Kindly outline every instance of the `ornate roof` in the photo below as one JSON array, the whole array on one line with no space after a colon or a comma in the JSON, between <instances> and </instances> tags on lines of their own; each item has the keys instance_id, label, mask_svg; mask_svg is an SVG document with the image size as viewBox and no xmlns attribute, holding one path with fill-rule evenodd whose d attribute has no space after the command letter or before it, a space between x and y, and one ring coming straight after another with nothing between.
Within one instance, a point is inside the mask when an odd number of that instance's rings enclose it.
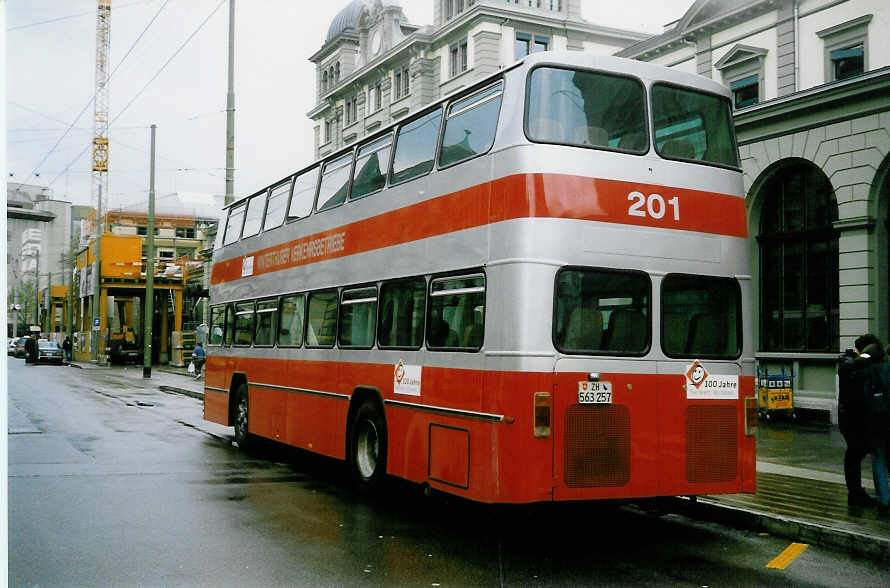
<instances>
[{"instance_id":1,"label":"ornate roof","mask_svg":"<svg viewBox=\"0 0 890 588\"><path fill-rule=\"evenodd\" d=\"M325 43L330 42L343 32L350 31L357 32L359 21L363 7L368 6L372 4L372 0L353 0L335 16L328 30Z\"/></svg>"}]
</instances>

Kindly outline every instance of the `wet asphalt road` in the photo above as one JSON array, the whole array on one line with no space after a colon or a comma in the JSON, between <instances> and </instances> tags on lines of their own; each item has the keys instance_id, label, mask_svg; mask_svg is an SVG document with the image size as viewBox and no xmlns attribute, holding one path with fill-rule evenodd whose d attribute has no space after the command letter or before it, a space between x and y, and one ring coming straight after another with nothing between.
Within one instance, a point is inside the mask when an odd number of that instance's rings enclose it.
<instances>
[{"instance_id":1,"label":"wet asphalt road","mask_svg":"<svg viewBox=\"0 0 890 588\"><path fill-rule=\"evenodd\" d=\"M790 544L785 540L692 520L678 515L655 516L629 506L578 504L489 507L438 495L426 498L416 486L391 482L379 498L360 497L349 489L341 464L269 444L247 455L231 445L231 430L201 421L201 401L157 390L155 381L134 388L118 371L25 365L23 360L9 358L9 584L14 585L184 585L245 586L410 585L414 586L593 585L749 586L758 585L845 586L883 586L887 572L874 564L811 546L784 570L766 569L766 564Z\"/></svg>"}]
</instances>

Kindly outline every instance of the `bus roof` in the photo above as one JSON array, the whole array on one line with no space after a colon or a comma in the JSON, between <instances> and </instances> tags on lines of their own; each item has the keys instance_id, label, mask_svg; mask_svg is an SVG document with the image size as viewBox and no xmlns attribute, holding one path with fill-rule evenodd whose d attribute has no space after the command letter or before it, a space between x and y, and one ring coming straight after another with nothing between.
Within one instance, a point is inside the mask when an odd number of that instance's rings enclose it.
<instances>
[{"instance_id":1,"label":"bus roof","mask_svg":"<svg viewBox=\"0 0 890 588\"><path fill-rule=\"evenodd\" d=\"M579 51L547 51L529 55L502 69L476 81L470 87L478 87L500 77L506 72L514 69L523 68L527 71L539 65L553 65L563 67L575 67L615 72L636 77L648 82L661 81L694 88L729 98L731 94L728 88L721 84L698 74L692 74L663 66L637 60L606 55L596 55ZM372 133L355 140L340 148L299 168L293 172L242 197L223 207L222 211L240 204L251 197L261 193L303 171L308 170L328 159L334 159L354 149L355 146L383 135L419 113L436 108L447 102L456 94L466 92L469 87L461 87Z\"/></svg>"}]
</instances>

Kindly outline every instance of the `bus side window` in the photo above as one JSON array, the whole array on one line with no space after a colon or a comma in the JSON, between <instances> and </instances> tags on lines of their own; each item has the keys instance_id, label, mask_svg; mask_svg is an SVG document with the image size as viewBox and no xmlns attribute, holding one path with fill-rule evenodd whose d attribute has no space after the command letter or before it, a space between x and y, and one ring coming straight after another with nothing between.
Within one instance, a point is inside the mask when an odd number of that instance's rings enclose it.
<instances>
[{"instance_id":1,"label":"bus side window","mask_svg":"<svg viewBox=\"0 0 890 588\"><path fill-rule=\"evenodd\" d=\"M254 342L254 346L272 346L274 343L274 330L277 323L278 304L276 299L271 300L266 300L257 302L256 311Z\"/></svg>"},{"instance_id":2,"label":"bus side window","mask_svg":"<svg viewBox=\"0 0 890 588\"><path fill-rule=\"evenodd\" d=\"M254 327L254 304L251 300L250 302L236 303L235 308L234 333L234 340L233 344L236 346L250 346L252 342L252 338Z\"/></svg>"},{"instance_id":3,"label":"bus side window","mask_svg":"<svg viewBox=\"0 0 890 588\"><path fill-rule=\"evenodd\" d=\"M349 153L335 160L326 163L322 174L317 203L316 210L321 211L334 207L345 202L350 184L350 173L352 161L352 153Z\"/></svg>"},{"instance_id":4,"label":"bus side window","mask_svg":"<svg viewBox=\"0 0 890 588\"><path fill-rule=\"evenodd\" d=\"M263 231L279 227L284 221L287 210L288 198L290 194L292 180L288 179L270 190L263 227Z\"/></svg>"},{"instance_id":5,"label":"bus side window","mask_svg":"<svg viewBox=\"0 0 890 588\"><path fill-rule=\"evenodd\" d=\"M259 233L263 218L266 200L266 191L250 198L248 202L243 231L242 238L250 237Z\"/></svg>"},{"instance_id":6,"label":"bus side window","mask_svg":"<svg viewBox=\"0 0 890 588\"><path fill-rule=\"evenodd\" d=\"M377 292L376 287L367 287L343 291L341 305L341 315L339 325L339 343L340 347L365 348L371 348L375 340L376 335L375 330L377 315Z\"/></svg>"},{"instance_id":7,"label":"bus side window","mask_svg":"<svg viewBox=\"0 0 890 588\"><path fill-rule=\"evenodd\" d=\"M423 277L384 283L381 287L381 299L382 311L380 316L378 343L381 348L388 348L419 349L423 342L423 334L425 315L426 281Z\"/></svg>"},{"instance_id":8,"label":"bus side window","mask_svg":"<svg viewBox=\"0 0 890 588\"><path fill-rule=\"evenodd\" d=\"M278 333L278 345L285 347L298 347L302 345L304 314L304 296L300 294L282 297L280 307Z\"/></svg>"},{"instance_id":9,"label":"bus side window","mask_svg":"<svg viewBox=\"0 0 890 588\"><path fill-rule=\"evenodd\" d=\"M228 245L237 241L240 237L242 229L246 205L244 203L229 209L229 214L224 236L223 243L224 245Z\"/></svg>"},{"instance_id":10,"label":"bus side window","mask_svg":"<svg viewBox=\"0 0 890 588\"><path fill-rule=\"evenodd\" d=\"M230 304L226 306L225 332L224 334L226 346L231 346L234 340L235 324L235 314L233 305Z\"/></svg>"},{"instance_id":11,"label":"bus side window","mask_svg":"<svg viewBox=\"0 0 890 588\"><path fill-rule=\"evenodd\" d=\"M381 190L385 185L388 171L392 141L392 134L389 134L359 148L354 169L353 182L350 194L350 200L357 199L374 192Z\"/></svg>"},{"instance_id":12,"label":"bus side window","mask_svg":"<svg viewBox=\"0 0 890 588\"><path fill-rule=\"evenodd\" d=\"M401 126L397 135L390 180L390 185L406 181L428 173L433 167L443 110L439 108Z\"/></svg>"},{"instance_id":13,"label":"bus side window","mask_svg":"<svg viewBox=\"0 0 890 588\"><path fill-rule=\"evenodd\" d=\"M225 316L226 306L215 306L211 308L211 318L210 335L208 343L211 345L219 345L223 344L223 339L225 324Z\"/></svg>"},{"instance_id":14,"label":"bus side window","mask_svg":"<svg viewBox=\"0 0 890 588\"><path fill-rule=\"evenodd\" d=\"M481 348L483 340L485 297L485 279L483 275L440 278L431 281L430 292L430 304L427 341L428 347L437 350L454 350L475 351Z\"/></svg>"},{"instance_id":15,"label":"bus side window","mask_svg":"<svg viewBox=\"0 0 890 588\"><path fill-rule=\"evenodd\" d=\"M494 141L502 95L502 83L498 83L472 95L454 102L449 107L439 160L440 167L451 165L471 158L488 151Z\"/></svg>"},{"instance_id":16,"label":"bus side window","mask_svg":"<svg viewBox=\"0 0 890 588\"><path fill-rule=\"evenodd\" d=\"M294 182L293 191L287 217L290 220L307 217L311 212L315 198L319 175L320 167L317 166L312 169L304 172L296 177Z\"/></svg>"},{"instance_id":17,"label":"bus side window","mask_svg":"<svg viewBox=\"0 0 890 588\"><path fill-rule=\"evenodd\" d=\"M309 294L306 339L306 347L317 348L329 348L333 347L336 336L338 301L337 291L324 291Z\"/></svg>"}]
</instances>

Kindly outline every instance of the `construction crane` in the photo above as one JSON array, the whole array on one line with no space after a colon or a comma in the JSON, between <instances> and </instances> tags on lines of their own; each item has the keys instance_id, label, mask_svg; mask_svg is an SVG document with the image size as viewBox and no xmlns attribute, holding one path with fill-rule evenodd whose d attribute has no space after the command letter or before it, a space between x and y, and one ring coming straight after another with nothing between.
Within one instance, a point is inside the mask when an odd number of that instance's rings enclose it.
<instances>
[{"instance_id":1,"label":"construction crane","mask_svg":"<svg viewBox=\"0 0 890 588\"><path fill-rule=\"evenodd\" d=\"M101 195L105 195L106 201L109 195L108 188L108 173L109 151L108 133L109 105L108 84L109 80L108 65L110 46L111 0L98 0L96 35L96 60L95 67L94 126L92 173L92 198L91 203L96 215L96 222L101 223Z\"/></svg>"}]
</instances>

